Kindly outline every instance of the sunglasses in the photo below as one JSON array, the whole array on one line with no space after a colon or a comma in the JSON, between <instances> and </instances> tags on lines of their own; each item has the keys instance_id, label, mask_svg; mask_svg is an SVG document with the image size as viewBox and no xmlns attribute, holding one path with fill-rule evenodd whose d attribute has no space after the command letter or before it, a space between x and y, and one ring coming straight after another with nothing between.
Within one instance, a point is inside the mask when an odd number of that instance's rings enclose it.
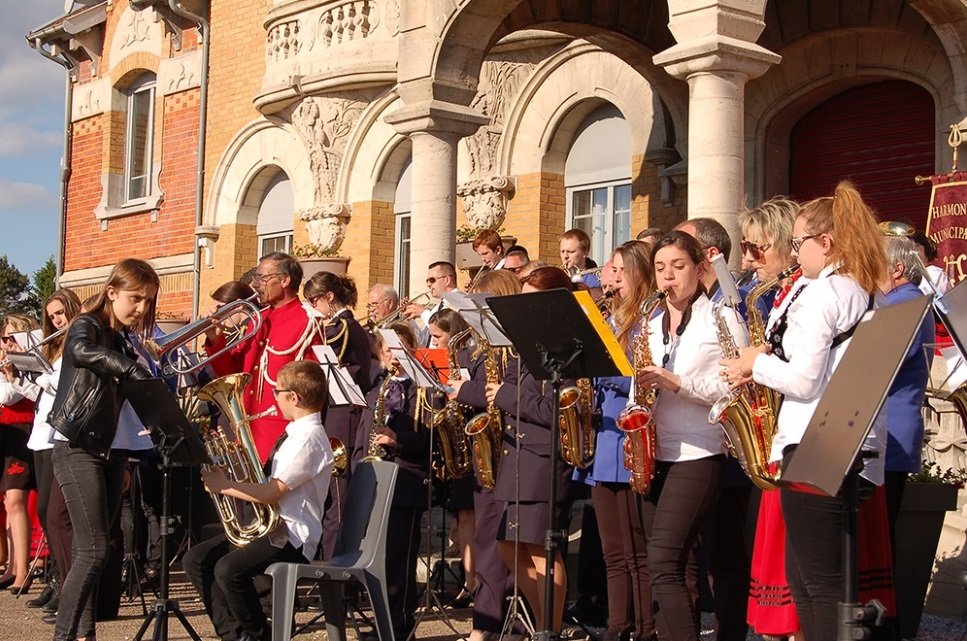
<instances>
[{"instance_id":1,"label":"sunglasses","mask_svg":"<svg viewBox=\"0 0 967 641\"><path fill-rule=\"evenodd\" d=\"M753 260L761 260L765 252L770 248L772 244L768 243L760 245L743 239L739 245L742 253L744 254L749 253Z\"/></svg>"},{"instance_id":2,"label":"sunglasses","mask_svg":"<svg viewBox=\"0 0 967 641\"><path fill-rule=\"evenodd\" d=\"M791 244L794 251L799 252L802 246L805 241L819 237L822 234L813 234L809 235L800 237L793 237L791 240Z\"/></svg>"}]
</instances>

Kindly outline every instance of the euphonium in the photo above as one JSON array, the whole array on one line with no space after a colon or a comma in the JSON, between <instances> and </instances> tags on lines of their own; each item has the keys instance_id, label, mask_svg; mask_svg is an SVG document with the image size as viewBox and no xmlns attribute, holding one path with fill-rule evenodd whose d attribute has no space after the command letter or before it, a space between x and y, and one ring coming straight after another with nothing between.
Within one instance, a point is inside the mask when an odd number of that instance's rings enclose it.
<instances>
[{"instance_id":1,"label":"euphonium","mask_svg":"<svg viewBox=\"0 0 967 641\"><path fill-rule=\"evenodd\" d=\"M330 446L334 456L334 461L331 476L338 478L344 475L348 468L348 454L345 446L342 441L335 437L329 437Z\"/></svg>"},{"instance_id":2,"label":"euphonium","mask_svg":"<svg viewBox=\"0 0 967 641\"><path fill-rule=\"evenodd\" d=\"M393 378L398 373L395 368L388 371L380 386L377 396L376 403L373 414L373 423L369 438L367 450L367 455L361 459L363 462L382 460L386 455L385 448L375 442L380 433L380 429L388 426L389 418L385 404L386 396Z\"/></svg>"},{"instance_id":3,"label":"euphonium","mask_svg":"<svg viewBox=\"0 0 967 641\"><path fill-rule=\"evenodd\" d=\"M462 478L473 471L473 463L470 451L471 449L468 437L465 431L465 418L461 404L454 400L448 400L444 408L434 415L431 425L438 438L442 462L437 466L436 473L440 480ZM469 328L450 337L448 349L448 364L451 378L455 378L459 368L456 344L473 330Z\"/></svg>"},{"instance_id":4,"label":"euphonium","mask_svg":"<svg viewBox=\"0 0 967 641\"><path fill-rule=\"evenodd\" d=\"M593 405L593 390L590 379L582 378L577 380L576 386L569 386L561 390L559 400L560 445L562 458L569 464L582 469L590 465L594 457L596 441L595 429L592 423Z\"/></svg>"},{"instance_id":5,"label":"euphonium","mask_svg":"<svg viewBox=\"0 0 967 641\"><path fill-rule=\"evenodd\" d=\"M721 423L730 449L750 479L761 489L769 490L777 488L776 474L770 472L769 462L772 445L776 432L776 421L782 397L773 389L754 383L747 383L723 396L712 406L708 419L710 424ZM798 269L797 265L786 269L775 278L761 283L751 290L746 300L750 346L758 346L765 343L765 324L756 302L764 293L777 286L780 281L790 276ZM720 302L712 308L716 320L717 336L724 359L738 359L739 351L732 334L722 316L722 306Z\"/></svg>"},{"instance_id":6,"label":"euphonium","mask_svg":"<svg viewBox=\"0 0 967 641\"><path fill-rule=\"evenodd\" d=\"M632 386L633 402L621 412L616 421L617 427L625 433L624 452L624 465L631 473L630 485L633 491L640 494L647 494L650 490L650 485L655 473L657 447L656 430L652 410L657 398L656 390L645 387L638 373L646 367L654 365L650 349L648 323L655 310L667 295L667 291L660 289L647 298L641 305L642 326L632 345L633 367L635 374Z\"/></svg>"},{"instance_id":7,"label":"euphonium","mask_svg":"<svg viewBox=\"0 0 967 641\"><path fill-rule=\"evenodd\" d=\"M222 468L229 479L239 482L264 483L266 480L252 436L248 418L245 413L242 402L242 392L252 378L248 373L240 373L217 378L197 391L198 400L211 402L217 405L231 426L235 436L235 440L229 440L221 430L208 429L202 435L206 451L213 462L213 466ZM245 501L219 494L212 494L227 537L235 546L241 546L274 530L280 519L279 506ZM252 516L247 522L240 508L245 502L252 507Z\"/></svg>"},{"instance_id":8,"label":"euphonium","mask_svg":"<svg viewBox=\"0 0 967 641\"><path fill-rule=\"evenodd\" d=\"M477 462L478 479L482 487L490 489L495 487L502 437L503 423L501 411L492 404L488 404L486 410L473 416L466 424L464 431L472 440L472 449ZM484 366L487 383L499 383L502 377L498 360L500 348L493 348L481 337L482 350L485 356Z\"/></svg>"}]
</instances>

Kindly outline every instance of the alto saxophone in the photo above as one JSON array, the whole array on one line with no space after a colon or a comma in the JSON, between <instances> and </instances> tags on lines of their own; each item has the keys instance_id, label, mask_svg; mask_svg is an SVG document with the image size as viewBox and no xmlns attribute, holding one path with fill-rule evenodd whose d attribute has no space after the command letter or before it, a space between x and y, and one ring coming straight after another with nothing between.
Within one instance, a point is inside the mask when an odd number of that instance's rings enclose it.
<instances>
[{"instance_id":1,"label":"alto saxophone","mask_svg":"<svg viewBox=\"0 0 967 641\"><path fill-rule=\"evenodd\" d=\"M473 416L466 424L464 431L472 440L472 448L477 463L478 479L482 487L490 489L495 488L502 439L503 419L500 410L489 402L486 410ZM502 376L498 360L500 349L491 347L482 337L480 341L483 349L486 383L500 383Z\"/></svg>"},{"instance_id":2,"label":"alto saxophone","mask_svg":"<svg viewBox=\"0 0 967 641\"><path fill-rule=\"evenodd\" d=\"M655 310L667 296L667 290L658 290L646 299L641 306L642 327L632 344L633 367L635 374L632 386L634 402L624 409L616 420L617 427L624 432L626 436L623 448L624 454L624 465L631 473L630 486L634 492L645 495L650 491L650 486L655 473L657 446L656 426L653 415L653 408L657 400L656 390L645 386L639 372L646 367L654 365L650 349L648 323Z\"/></svg>"},{"instance_id":3,"label":"alto saxophone","mask_svg":"<svg viewBox=\"0 0 967 641\"><path fill-rule=\"evenodd\" d=\"M777 429L776 421L782 398L775 390L755 383L748 383L733 390L719 398L710 410L708 420L710 424L721 423L725 434L727 445L753 483L764 490L777 489L777 474L770 472L769 462L772 445ZM752 347L765 344L765 323L757 307L759 298L798 269L797 265L786 269L775 278L761 283L751 290L746 301L748 317L749 342ZM717 336L723 358L733 360L739 357L739 349L722 313L723 302L713 306Z\"/></svg>"},{"instance_id":4,"label":"alto saxophone","mask_svg":"<svg viewBox=\"0 0 967 641\"><path fill-rule=\"evenodd\" d=\"M397 369L393 368L388 371L379 388L373 415L373 422L368 441L367 455L361 459L364 462L383 460L386 455L385 449L376 442L382 428L388 427L389 421L389 417L386 407L386 395L392 382L393 378L397 373Z\"/></svg>"},{"instance_id":5,"label":"alto saxophone","mask_svg":"<svg viewBox=\"0 0 967 641\"><path fill-rule=\"evenodd\" d=\"M437 477L441 480L461 478L472 472L473 462L470 452L470 443L464 428L465 419L462 406L457 400L448 400L444 408L434 415L431 425L439 440L441 461L436 467ZM467 329L450 338L448 356L450 376L454 379L459 369L457 358L457 349L453 346L472 330Z\"/></svg>"},{"instance_id":6,"label":"alto saxophone","mask_svg":"<svg viewBox=\"0 0 967 641\"><path fill-rule=\"evenodd\" d=\"M592 421L593 411L593 388L590 379L582 378L576 381L576 386L568 386L560 391L559 400L559 420L561 457L569 464L582 469L588 467L594 459L596 434Z\"/></svg>"}]
</instances>

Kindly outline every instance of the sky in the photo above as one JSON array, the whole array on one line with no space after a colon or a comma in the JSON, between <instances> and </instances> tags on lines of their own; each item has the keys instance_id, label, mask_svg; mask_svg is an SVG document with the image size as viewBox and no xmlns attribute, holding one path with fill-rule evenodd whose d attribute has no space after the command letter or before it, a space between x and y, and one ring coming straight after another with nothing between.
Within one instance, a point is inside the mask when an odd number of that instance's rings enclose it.
<instances>
[{"instance_id":1,"label":"sky","mask_svg":"<svg viewBox=\"0 0 967 641\"><path fill-rule=\"evenodd\" d=\"M63 148L63 121L65 72L61 66L43 57L28 46L25 37L27 33L64 13L65 0L0 0L0 5L17 4L17 11L6 11L0 23L0 225L0 254L5 254L10 263L32 279L34 274L56 251L58 219L59 169Z\"/></svg>"}]
</instances>

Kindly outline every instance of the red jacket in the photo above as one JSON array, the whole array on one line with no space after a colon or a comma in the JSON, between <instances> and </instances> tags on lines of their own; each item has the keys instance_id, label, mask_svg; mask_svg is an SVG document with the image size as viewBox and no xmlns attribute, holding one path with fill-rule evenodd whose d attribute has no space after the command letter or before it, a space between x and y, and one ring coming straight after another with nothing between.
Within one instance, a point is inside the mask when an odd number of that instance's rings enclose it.
<instances>
[{"instance_id":1,"label":"red jacket","mask_svg":"<svg viewBox=\"0 0 967 641\"><path fill-rule=\"evenodd\" d=\"M271 308L262 313L262 323L257 333L250 339L212 361L210 365L218 376L241 372L250 373L253 379L244 391L244 409L249 416L258 414L275 405L273 393L279 370L287 363L297 360L317 360L310 346L324 344L320 332L320 326L310 320L299 299L295 299L277 308ZM251 421L252 434L261 460L265 463L278 438L284 431L288 422L280 413L275 416L268 416ZM225 339L221 335L216 341L206 344L206 351L213 353L224 347ZM264 360L265 365L263 373L262 364Z\"/></svg>"}]
</instances>

